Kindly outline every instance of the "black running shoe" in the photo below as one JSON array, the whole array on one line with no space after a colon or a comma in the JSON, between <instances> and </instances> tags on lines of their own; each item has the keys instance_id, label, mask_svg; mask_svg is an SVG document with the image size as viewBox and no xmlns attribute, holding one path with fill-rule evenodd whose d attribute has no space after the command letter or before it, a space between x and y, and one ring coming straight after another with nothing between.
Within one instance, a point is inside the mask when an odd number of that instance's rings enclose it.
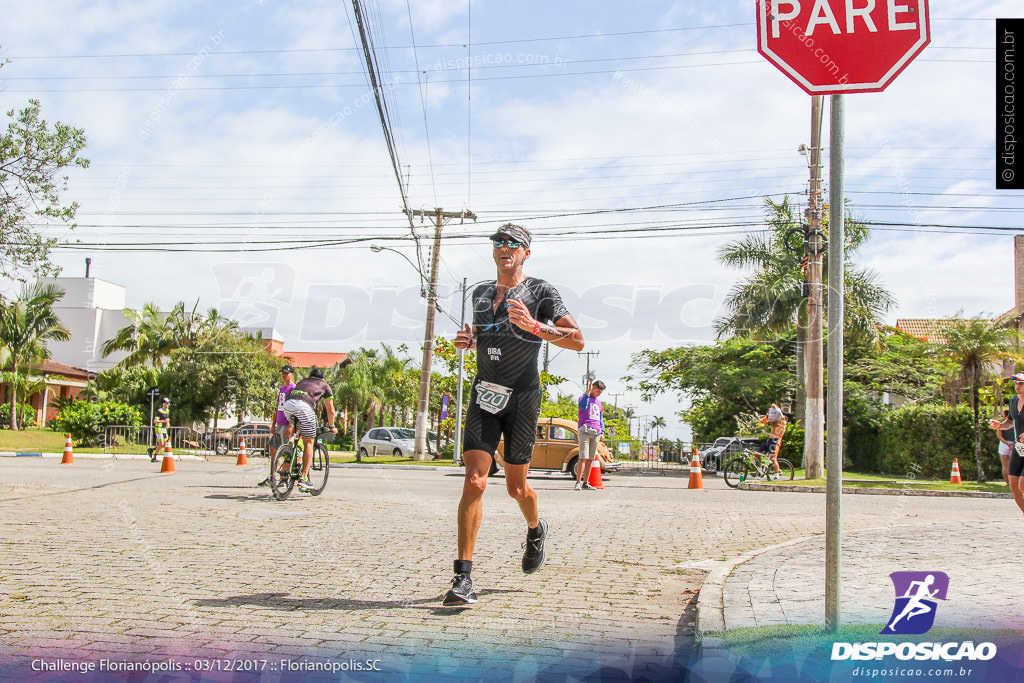
<instances>
[{"instance_id":1,"label":"black running shoe","mask_svg":"<svg viewBox=\"0 0 1024 683\"><path fill-rule=\"evenodd\" d=\"M528 530L527 540L523 543L524 553L522 561L522 568L523 572L528 574L533 573L540 569L543 565L545 560L545 551L544 549L546 537L548 533L548 524L545 519L541 518L537 528L540 534L535 538L532 539Z\"/></svg>"},{"instance_id":2,"label":"black running shoe","mask_svg":"<svg viewBox=\"0 0 1024 683\"><path fill-rule=\"evenodd\" d=\"M261 487L265 487L270 485L270 479L268 476L267 478L257 484L257 486Z\"/></svg>"},{"instance_id":3,"label":"black running shoe","mask_svg":"<svg viewBox=\"0 0 1024 683\"><path fill-rule=\"evenodd\" d=\"M473 585L469 574L463 573L455 575L452 581L452 588L444 595L442 605L448 607L467 607L477 602L477 597L473 590Z\"/></svg>"}]
</instances>

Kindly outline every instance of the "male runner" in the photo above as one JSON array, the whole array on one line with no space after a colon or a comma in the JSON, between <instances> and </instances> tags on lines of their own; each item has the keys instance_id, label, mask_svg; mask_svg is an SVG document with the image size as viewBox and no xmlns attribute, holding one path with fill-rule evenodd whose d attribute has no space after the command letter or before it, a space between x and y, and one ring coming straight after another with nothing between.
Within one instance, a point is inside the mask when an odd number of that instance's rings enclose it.
<instances>
[{"instance_id":1,"label":"male runner","mask_svg":"<svg viewBox=\"0 0 1024 683\"><path fill-rule=\"evenodd\" d=\"M327 411L327 421L333 434L337 434L335 423L335 411L332 389L323 379L323 370L313 366L308 377L298 382L291 391L282 407L284 413L289 422L294 418L298 421L300 435L303 439L304 449L301 477L297 484L300 491L307 492L312 488L308 476L313 454L313 442L316 435L317 420L315 411L318 400L323 398Z\"/></svg>"},{"instance_id":2,"label":"male runner","mask_svg":"<svg viewBox=\"0 0 1024 683\"><path fill-rule=\"evenodd\" d=\"M296 386L294 380L294 368L290 365L284 365L280 371L282 383L278 391L278 406L275 419L274 432L266 447L266 451L272 462L277 449L291 436L291 425L283 410L283 406L292 390ZM259 482L258 486L270 486L270 476Z\"/></svg>"},{"instance_id":3,"label":"male runner","mask_svg":"<svg viewBox=\"0 0 1024 683\"><path fill-rule=\"evenodd\" d=\"M491 236L497 281L480 285L473 292L473 326L468 325L456 335L455 344L459 349L478 348L478 372L471 389L464 433L464 487L458 510L458 558L454 562L455 577L442 602L446 606L464 607L477 602L471 578L473 552L482 517L482 498L495 451L503 434L505 439L504 454L507 493L517 501L529 527L521 566L524 574L538 571L545 561L544 545L549 524L538 515L537 496L527 481L542 396L538 368L540 343L546 340L559 347L580 351L584 345L581 332L553 286L543 280L523 275L523 264L530 255L531 234L521 226L506 224Z\"/></svg>"},{"instance_id":4,"label":"male runner","mask_svg":"<svg viewBox=\"0 0 1024 683\"><path fill-rule=\"evenodd\" d=\"M166 444L169 438L169 429L170 425L169 416L170 402L169 398L164 397L161 402L161 407L157 409L153 422L154 430L156 438L156 446L154 450L150 452L150 458L151 462L156 462L158 456L164 453L166 448Z\"/></svg>"}]
</instances>

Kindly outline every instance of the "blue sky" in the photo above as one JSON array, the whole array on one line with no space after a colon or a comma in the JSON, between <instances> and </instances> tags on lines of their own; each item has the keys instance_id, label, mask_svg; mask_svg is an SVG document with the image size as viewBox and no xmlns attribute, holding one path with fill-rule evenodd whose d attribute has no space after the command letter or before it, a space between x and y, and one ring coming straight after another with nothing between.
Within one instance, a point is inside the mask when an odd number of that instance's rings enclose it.
<instances>
[{"instance_id":1,"label":"blue sky","mask_svg":"<svg viewBox=\"0 0 1024 683\"><path fill-rule=\"evenodd\" d=\"M591 361L620 402L675 423L676 401L667 398L645 406L619 382L636 350L712 340L712 324L737 273L715 263L715 248L758 227L765 195L804 201L808 172L797 146L809 142L810 98L757 54L753 2L459 2L379 0L365 5L382 69L397 154L411 209L472 210L479 221L445 226L440 271L442 294L494 275L485 235L506 220L521 222L536 233L527 271L560 286L599 356ZM366 78L350 2L181 2L91 2L5 3L0 48L10 63L0 71L0 104L5 112L38 97L46 117L85 128L92 168L72 174L68 195L81 202L76 248L56 253L67 275L81 275L88 255L95 275L127 286L129 306L198 300L256 324L274 324L294 350L349 350L382 342L409 345L417 359L424 310L415 269L397 253L369 251L369 243L389 246L425 264L431 226L417 223L418 257ZM1012 234L929 228L924 225L1016 226L1022 205L1021 193L994 190L994 18L1020 14L1016 2L932 2L932 43L885 93L847 96L847 194L856 217L895 225L878 227L859 257L899 299L887 319L1004 312L1012 306ZM583 374L586 359L564 351L553 362L552 371L574 379ZM449 316L458 318L458 297L442 302ZM439 331L454 333L454 323L442 314Z\"/></svg>"}]
</instances>

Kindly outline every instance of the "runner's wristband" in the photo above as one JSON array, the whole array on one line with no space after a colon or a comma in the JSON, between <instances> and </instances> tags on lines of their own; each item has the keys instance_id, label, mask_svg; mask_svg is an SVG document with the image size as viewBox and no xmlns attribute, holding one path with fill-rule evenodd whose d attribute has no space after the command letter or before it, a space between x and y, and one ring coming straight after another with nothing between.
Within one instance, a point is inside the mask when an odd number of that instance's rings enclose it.
<instances>
[{"instance_id":1,"label":"runner's wristband","mask_svg":"<svg viewBox=\"0 0 1024 683\"><path fill-rule=\"evenodd\" d=\"M535 321L535 324L532 331L532 334L536 336L540 330L541 326L541 325L540 321Z\"/></svg>"}]
</instances>

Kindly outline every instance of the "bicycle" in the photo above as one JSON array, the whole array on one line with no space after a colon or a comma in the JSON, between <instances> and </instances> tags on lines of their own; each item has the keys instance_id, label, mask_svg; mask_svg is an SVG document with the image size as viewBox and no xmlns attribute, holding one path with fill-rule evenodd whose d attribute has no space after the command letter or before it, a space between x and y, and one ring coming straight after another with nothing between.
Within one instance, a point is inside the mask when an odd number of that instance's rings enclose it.
<instances>
[{"instance_id":1,"label":"bicycle","mask_svg":"<svg viewBox=\"0 0 1024 683\"><path fill-rule=\"evenodd\" d=\"M293 421L293 436L274 453L270 465L270 488L275 500L281 501L286 500L301 477L303 453L303 446L299 444L300 440L297 421ZM325 489L330 469L329 456L327 449L323 442L333 440L333 433L325 425L319 425L313 441L313 455L308 475L311 486L308 492L314 496L320 495Z\"/></svg>"},{"instance_id":2,"label":"bicycle","mask_svg":"<svg viewBox=\"0 0 1024 683\"><path fill-rule=\"evenodd\" d=\"M725 483L732 488L738 487L740 483L756 478L768 480L793 480L795 476L794 467L789 460L781 457L777 459L780 470L779 474L775 473L771 457L767 454L758 452L746 447L739 455L728 461L723 469Z\"/></svg>"}]
</instances>

